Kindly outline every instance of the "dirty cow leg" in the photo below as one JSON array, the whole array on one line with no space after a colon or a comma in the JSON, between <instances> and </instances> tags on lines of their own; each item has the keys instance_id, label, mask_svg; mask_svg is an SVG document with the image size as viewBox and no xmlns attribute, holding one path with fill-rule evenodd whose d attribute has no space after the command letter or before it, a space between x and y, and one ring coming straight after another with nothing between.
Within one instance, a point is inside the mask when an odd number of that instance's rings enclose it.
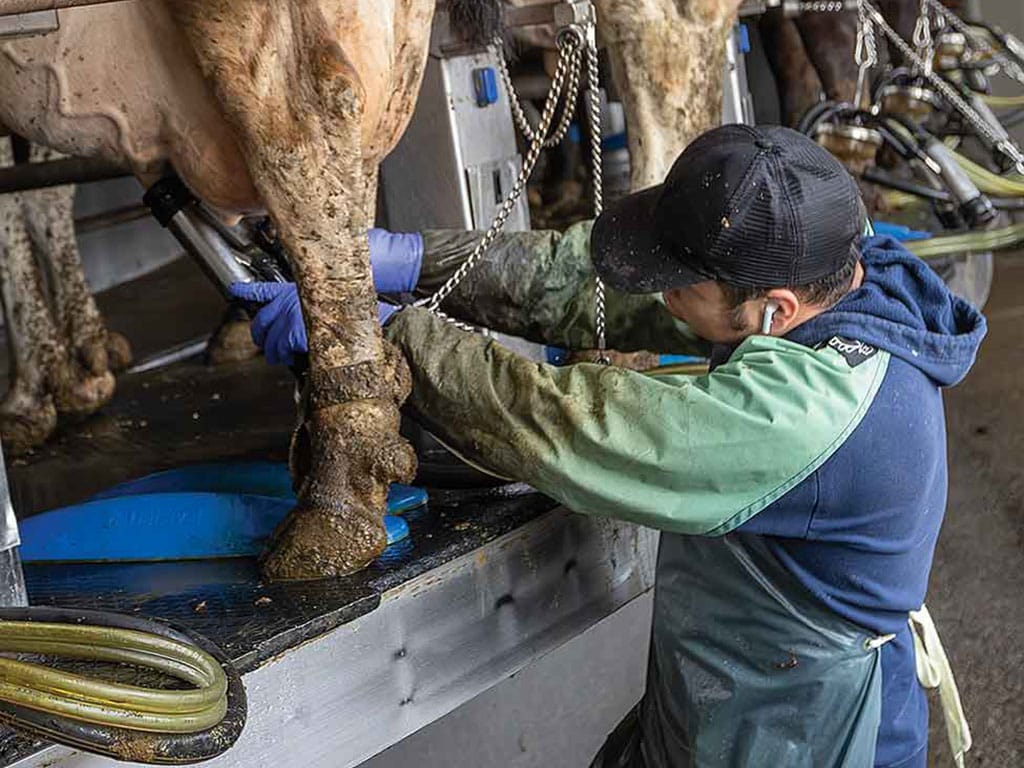
<instances>
[{"instance_id":1,"label":"dirty cow leg","mask_svg":"<svg viewBox=\"0 0 1024 768\"><path fill-rule=\"evenodd\" d=\"M638 189L661 183L680 151L696 137L720 123L726 37L734 22L739 0L597 0L599 29L608 49L615 81L623 95L632 168L631 187Z\"/></svg>"},{"instance_id":2,"label":"dirty cow leg","mask_svg":"<svg viewBox=\"0 0 1024 768\"><path fill-rule=\"evenodd\" d=\"M130 348L126 339L118 335L108 335L98 308L86 282L74 232L73 210L74 186L67 185L25 192L22 196L22 206L26 227L41 265L47 272L54 323L68 353L66 357L52 363L65 369L54 372L55 380L67 382L66 386L55 392L57 411L75 416L91 414L107 403L113 395L115 384L107 349L113 346L119 363L130 361ZM52 149L32 145L31 162L43 162L63 157Z\"/></svg>"},{"instance_id":3,"label":"dirty cow leg","mask_svg":"<svg viewBox=\"0 0 1024 768\"><path fill-rule=\"evenodd\" d=\"M0 195L0 295L2 299L10 360L8 393L0 404L0 433L5 451L14 454L22 453L42 443L56 429L57 417L49 376L60 368L57 364L66 354L55 328L45 297L40 276L23 216L21 194ZM10 143L7 138L0 138L0 166L10 165L13 160Z\"/></svg>"},{"instance_id":4,"label":"dirty cow leg","mask_svg":"<svg viewBox=\"0 0 1024 768\"><path fill-rule=\"evenodd\" d=\"M374 191L373 174L364 168L361 153L362 90L357 75L327 28L317 3L276 0L188 0L173 4L173 12L185 31L237 134L253 179L292 258L308 333L310 353L308 426L311 464L299 490L299 505L280 526L262 564L266 573L273 578L313 578L349 574L367 565L387 545L382 520L388 483L412 478L415 467L414 453L398 435L398 406L408 393L411 379L399 355L384 344L378 327L366 236Z\"/></svg>"}]
</instances>

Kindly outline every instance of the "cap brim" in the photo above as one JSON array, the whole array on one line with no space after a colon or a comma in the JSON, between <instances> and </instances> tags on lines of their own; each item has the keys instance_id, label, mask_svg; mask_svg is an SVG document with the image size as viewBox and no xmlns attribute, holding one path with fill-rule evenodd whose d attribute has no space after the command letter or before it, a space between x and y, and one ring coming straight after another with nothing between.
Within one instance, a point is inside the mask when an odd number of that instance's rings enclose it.
<instances>
[{"instance_id":1,"label":"cap brim","mask_svg":"<svg viewBox=\"0 0 1024 768\"><path fill-rule=\"evenodd\" d=\"M689 285L711 279L683 263L681 254L675 252L660 239L660 227L656 219L657 204L662 192L662 184L629 195L609 204L595 222L591 237L591 257L596 271L606 284L621 292L638 294L653 293Z\"/></svg>"}]
</instances>

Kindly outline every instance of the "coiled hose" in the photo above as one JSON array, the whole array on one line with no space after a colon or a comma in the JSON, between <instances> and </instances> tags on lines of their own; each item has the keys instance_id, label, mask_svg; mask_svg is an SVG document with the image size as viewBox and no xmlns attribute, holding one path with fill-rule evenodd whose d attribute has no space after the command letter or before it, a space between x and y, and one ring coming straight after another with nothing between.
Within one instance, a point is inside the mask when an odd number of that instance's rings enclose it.
<instances>
[{"instance_id":1,"label":"coiled hose","mask_svg":"<svg viewBox=\"0 0 1024 768\"><path fill-rule=\"evenodd\" d=\"M124 664L161 673L194 686L183 690L155 689L113 682L11 658L0 658L0 720L35 736L117 759L164 764L182 764L202 761L222 753L236 741L244 726L247 705L240 677L220 650L201 637L189 635L158 622L120 614L70 609L33 607L0 609L0 652Z\"/></svg>"}]
</instances>

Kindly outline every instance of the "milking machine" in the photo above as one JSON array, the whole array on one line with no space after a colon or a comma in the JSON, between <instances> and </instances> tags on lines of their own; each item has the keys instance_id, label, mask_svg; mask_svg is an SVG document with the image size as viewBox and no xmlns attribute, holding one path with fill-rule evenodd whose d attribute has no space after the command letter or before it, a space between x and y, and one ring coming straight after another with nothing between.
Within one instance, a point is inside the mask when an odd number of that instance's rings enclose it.
<instances>
[{"instance_id":1,"label":"milking machine","mask_svg":"<svg viewBox=\"0 0 1024 768\"><path fill-rule=\"evenodd\" d=\"M917 211L924 204L945 233L907 246L927 259L948 279L957 261L989 259L993 247L1012 247L1020 242L1020 228L1003 226L1007 213L1024 209L1024 154L1006 129L1022 117L1015 112L997 114L993 108L1024 106L1024 98L991 96L990 79L1002 75L1024 85L1019 40L984 25L965 22L935 0L922 0L912 42L902 39L869 0L857 0L858 28L855 55L859 75L853 104L820 102L802 117L797 129L815 138L844 162L853 174L885 191L883 206ZM878 51L879 35L903 62L881 69ZM984 296L976 293L967 297L981 304Z\"/></svg>"}]
</instances>

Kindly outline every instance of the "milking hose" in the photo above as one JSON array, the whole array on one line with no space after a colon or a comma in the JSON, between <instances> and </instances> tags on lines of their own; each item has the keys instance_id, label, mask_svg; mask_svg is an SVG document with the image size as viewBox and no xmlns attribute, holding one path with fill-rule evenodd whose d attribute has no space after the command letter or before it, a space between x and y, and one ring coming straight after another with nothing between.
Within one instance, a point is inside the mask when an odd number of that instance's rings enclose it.
<instances>
[{"instance_id":1,"label":"milking hose","mask_svg":"<svg viewBox=\"0 0 1024 768\"><path fill-rule=\"evenodd\" d=\"M223 654L208 641L151 620L105 612L36 607L0 609L0 652L122 664L152 670L193 686L183 690L148 688L104 680L21 660L0 657L0 719L33 735L104 755L164 764L196 762L223 752L237 739L245 722L245 697L240 678Z\"/></svg>"},{"instance_id":2,"label":"milking hose","mask_svg":"<svg viewBox=\"0 0 1024 768\"><path fill-rule=\"evenodd\" d=\"M1024 224L1018 224L995 230L970 232L936 237L926 240L922 240L904 243L905 247L919 257L926 260L966 252L977 252L981 253L1011 248L1024 242Z\"/></svg>"},{"instance_id":3,"label":"milking hose","mask_svg":"<svg viewBox=\"0 0 1024 768\"><path fill-rule=\"evenodd\" d=\"M1024 106L1024 95L1010 96L998 96L985 94L981 97L983 102L992 107L999 108L1011 108Z\"/></svg>"}]
</instances>

